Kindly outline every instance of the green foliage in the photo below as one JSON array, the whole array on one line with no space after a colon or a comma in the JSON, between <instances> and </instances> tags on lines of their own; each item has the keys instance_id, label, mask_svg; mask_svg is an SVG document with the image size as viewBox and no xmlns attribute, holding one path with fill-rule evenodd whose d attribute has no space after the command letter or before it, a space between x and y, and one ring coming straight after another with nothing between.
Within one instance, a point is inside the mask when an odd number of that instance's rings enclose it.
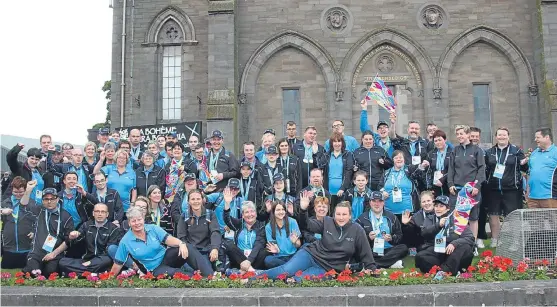
<instances>
[{"instance_id":1,"label":"green foliage","mask_svg":"<svg viewBox=\"0 0 557 307\"><path fill-rule=\"evenodd\" d=\"M102 87L102 91L105 92L105 99L107 100L106 105L107 114L106 115L105 122L101 123L98 123L93 126L92 129L98 129L104 127L109 127L111 123L110 111L111 105L111 80L107 80L109 81L105 81Z\"/></svg>"}]
</instances>

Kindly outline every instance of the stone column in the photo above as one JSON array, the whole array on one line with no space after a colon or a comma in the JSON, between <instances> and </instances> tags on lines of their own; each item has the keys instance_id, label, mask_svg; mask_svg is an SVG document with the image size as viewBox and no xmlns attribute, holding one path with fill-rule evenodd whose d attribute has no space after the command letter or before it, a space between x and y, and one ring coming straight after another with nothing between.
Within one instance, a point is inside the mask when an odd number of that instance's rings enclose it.
<instances>
[{"instance_id":1,"label":"stone column","mask_svg":"<svg viewBox=\"0 0 557 307\"><path fill-rule=\"evenodd\" d=\"M224 145L229 151L237 152L236 143L237 138L236 131L236 103L235 82L235 47L234 0L216 0L214 1L209 1L208 20L208 84L207 117L207 135L209 136L212 130L218 129L224 132Z\"/></svg>"}]
</instances>

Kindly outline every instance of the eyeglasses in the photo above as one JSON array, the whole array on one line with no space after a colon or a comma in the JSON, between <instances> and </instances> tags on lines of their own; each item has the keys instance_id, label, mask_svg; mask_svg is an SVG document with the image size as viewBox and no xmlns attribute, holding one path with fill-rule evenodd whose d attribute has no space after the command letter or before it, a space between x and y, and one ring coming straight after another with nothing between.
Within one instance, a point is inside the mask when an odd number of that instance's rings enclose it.
<instances>
[{"instance_id":1,"label":"eyeglasses","mask_svg":"<svg viewBox=\"0 0 557 307\"><path fill-rule=\"evenodd\" d=\"M105 214L109 212L107 211L105 211L95 210L92 212L96 213Z\"/></svg>"},{"instance_id":2,"label":"eyeglasses","mask_svg":"<svg viewBox=\"0 0 557 307\"><path fill-rule=\"evenodd\" d=\"M98 183L102 183L106 182L106 179L102 179L100 180L96 180L93 182L97 184Z\"/></svg>"},{"instance_id":3,"label":"eyeglasses","mask_svg":"<svg viewBox=\"0 0 557 307\"><path fill-rule=\"evenodd\" d=\"M338 128L344 126L343 124L336 124L331 126L333 127L331 128Z\"/></svg>"},{"instance_id":4,"label":"eyeglasses","mask_svg":"<svg viewBox=\"0 0 557 307\"><path fill-rule=\"evenodd\" d=\"M43 202L53 202L57 201L58 198L43 198L43 200L42 198Z\"/></svg>"}]
</instances>

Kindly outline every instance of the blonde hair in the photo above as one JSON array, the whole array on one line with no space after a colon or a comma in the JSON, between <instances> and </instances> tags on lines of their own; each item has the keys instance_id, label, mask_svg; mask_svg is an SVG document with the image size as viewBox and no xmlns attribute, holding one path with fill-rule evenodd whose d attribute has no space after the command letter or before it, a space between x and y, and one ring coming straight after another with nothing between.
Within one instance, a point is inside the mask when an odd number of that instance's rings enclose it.
<instances>
[{"instance_id":1,"label":"blonde hair","mask_svg":"<svg viewBox=\"0 0 557 307\"><path fill-rule=\"evenodd\" d=\"M421 192L420 197L420 202L421 200L424 196L429 196L432 200L436 199L434 198L434 194L433 191L426 190L426 191Z\"/></svg>"},{"instance_id":2,"label":"blonde hair","mask_svg":"<svg viewBox=\"0 0 557 307\"><path fill-rule=\"evenodd\" d=\"M457 131L463 129L466 134L470 134L471 130L470 132L470 127L466 125L456 125L455 128L455 133L457 133Z\"/></svg>"},{"instance_id":3,"label":"blonde hair","mask_svg":"<svg viewBox=\"0 0 557 307\"><path fill-rule=\"evenodd\" d=\"M92 146L95 152L97 151L97 145L93 142L87 142L84 147L84 151L86 151L88 147Z\"/></svg>"}]
</instances>

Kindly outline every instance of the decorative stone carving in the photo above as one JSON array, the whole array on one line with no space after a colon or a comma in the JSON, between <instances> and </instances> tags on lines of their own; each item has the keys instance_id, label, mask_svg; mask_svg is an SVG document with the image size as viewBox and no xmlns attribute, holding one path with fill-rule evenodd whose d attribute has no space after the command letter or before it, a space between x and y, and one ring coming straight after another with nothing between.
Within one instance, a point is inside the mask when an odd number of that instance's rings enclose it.
<instances>
[{"instance_id":1,"label":"decorative stone carving","mask_svg":"<svg viewBox=\"0 0 557 307\"><path fill-rule=\"evenodd\" d=\"M442 88L435 88L434 87L433 92L434 99L441 99L442 93Z\"/></svg>"},{"instance_id":2,"label":"decorative stone carving","mask_svg":"<svg viewBox=\"0 0 557 307\"><path fill-rule=\"evenodd\" d=\"M238 104L245 104L247 101L247 94L243 93L245 94L239 94L238 97Z\"/></svg>"},{"instance_id":3,"label":"decorative stone carving","mask_svg":"<svg viewBox=\"0 0 557 307\"><path fill-rule=\"evenodd\" d=\"M337 102L339 102L343 100L344 92L345 91L339 90L341 91L336 91L335 94L335 98Z\"/></svg>"},{"instance_id":4,"label":"decorative stone carving","mask_svg":"<svg viewBox=\"0 0 557 307\"><path fill-rule=\"evenodd\" d=\"M420 26L426 29L433 30L437 30L441 28L446 26L448 22L448 15L444 9L440 6L436 4L426 4L421 7L418 13L417 19Z\"/></svg>"},{"instance_id":5,"label":"decorative stone carving","mask_svg":"<svg viewBox=\"0 0 557 307\"><path fill-rule=\"evenodd\" d=\"M538 96L538 94L539 90L537 85L536 84L532 84L528 86L528 88L530 96Z\"/></svg>"},{"instance_id":6,"label":"decorative stone carving","mask_svg":"<svg viewBox=\"0 0 557 307\"><path fill-rule=\"evenodd\" d=\"M348 8L343 5L336 4L329 7L324 10L321 15L321 27L325 32L325 34L334 35L344 34L351 30L353 23L353 18Z\"/></svg>"},{"instance_id":7,"label":"decorative stone carving","mask_svg":"<svg viewBox=\"0 0 557 307\"><path fill-rule=\"evenodd\" d=\"M392 71L394 68L395 61L393 57L389 55L385 54L378 57L376 63L377 69L382 72L386 73Z\"/></svg>"},{"instance_id":8,"label":"decorative stone carving","mask_svg":"<svg viewBox=\"0 0 557 307\"><path fill-rule=\"evenodd\" d=\"M177 24L174 20L170 19L164 25L162 29L159 33L159 41L166 43L171 43L180 42L184 40L184 39L181 27Z\"/></svg>"}]
</instances>

